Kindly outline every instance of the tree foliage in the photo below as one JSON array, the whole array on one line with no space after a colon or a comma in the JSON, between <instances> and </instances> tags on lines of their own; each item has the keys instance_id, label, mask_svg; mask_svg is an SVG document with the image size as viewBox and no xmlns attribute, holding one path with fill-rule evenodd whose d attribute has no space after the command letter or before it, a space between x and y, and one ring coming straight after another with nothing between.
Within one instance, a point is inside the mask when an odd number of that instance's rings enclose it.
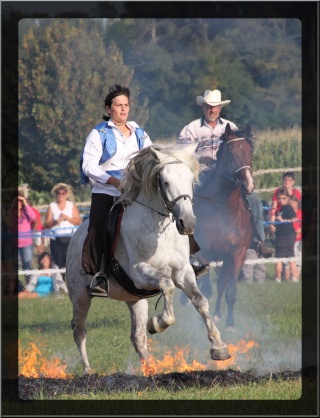
<instances>
[{"instance_id":1,"label":"tree foliage","mask_svg":"<svg viewBox=\"0 0 320 418\"><path fill-rule=\"evenodd\" d=\"M79 156L86 137L94 125L101 121L101 115L105 112L103 100L110 86L116 83L130 84L133 72L123 64L122 53L114 43L110 44L107 51L104 49L101 23L91 20L54 19L52 22L45 19L34 23L22 39L19 64L19 84L20 164L22 180L27 181L34 189L49 188L56 182L65 181L73 185L79 184L78 175Z\"/></svg>"},{"instance_id":2,"label":"tree foliage","mask_svg":"<svg viewBox=\"0 0 320 418\"><path fill-rule=\"evenodd\" d=\"M232 120L240 127L250 122L255 130L268 129L283 129L301 125L301 23L294 19L202 19L194 18L164 19L126 18L119 19L25 19L20 22L19 76L19 148L20 180L31 185L32 189L49 191L54 183L61 181L69 183L80 191L78 166L80 153L86 137L94 125L100 122L104 109L104 99L110 86L116 83L128 86L131 91L131 110L129 118L145 128L152 140L176 138L183 126L201 115L201 109L196 103L195 98L207 89L221 89L223 99L231 99L231 105L223 108L222 116Z\"/></svg>"}]
</instances>

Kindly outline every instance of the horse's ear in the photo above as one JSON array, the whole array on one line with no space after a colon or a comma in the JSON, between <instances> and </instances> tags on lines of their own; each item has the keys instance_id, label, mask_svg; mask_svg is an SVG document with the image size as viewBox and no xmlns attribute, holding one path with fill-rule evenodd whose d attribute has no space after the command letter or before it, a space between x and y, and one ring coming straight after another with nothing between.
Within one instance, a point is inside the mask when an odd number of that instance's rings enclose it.
<instances>
[{"instance_id":1,"label":"horse's ear","mask_svg":"<svg viewBox=\"0 0 320 418\"><path fill-rule=\"evenodd\" d=\"M229 137L232 132L231 128L229 123L228 122L225 129L225 133L226 137Z\"/></svg>"},{"instance_id":2,"label":"horse's ear","mask_svg":"<svg viewBox=\"0 0 320 418\"><path fill-rule=\"evenodd\" d=\"M155 155L159 162L161 162L165 160L168 156L169 155L164 154L159 151L155 150L154 148L150 147L150 151Z\"/></svg>"},{"instance_id":3,"label":"horse's ear","mask_svg":"<svg viewBox=\"0 0 320 418\"><path fill-rule=\"evenodd\" d=\"M192 155L194 154L198 146L198 143L193 143L189 145L184 148L184 150L185 150L187 154Z\"/></svg>"},{"instance_id":4,"label":"horse's ear","mask_svg":"<svg viewBox=\"0 0 320 418\"><path fill-rule=\"evenodd\" d=\"M250 138L252 135L251 127L250 123L247 123L245 129L245 136Z\"/></svg>"}]
</instances>

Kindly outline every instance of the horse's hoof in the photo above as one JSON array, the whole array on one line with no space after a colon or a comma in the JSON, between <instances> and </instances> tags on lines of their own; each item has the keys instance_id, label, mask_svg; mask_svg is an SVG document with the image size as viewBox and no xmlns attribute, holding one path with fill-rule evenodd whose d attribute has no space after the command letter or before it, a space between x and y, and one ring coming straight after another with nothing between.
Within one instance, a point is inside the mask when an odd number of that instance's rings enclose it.
<instances>
[{"instance_id":1,"label":"horse's hoof","mask_svg":"<svg viewBox=\"0 0 320 418\"><path fill-rule=\"evenodd\" d=\"M147 329L150 334L155 334L161 332L158 325L156 317L151 317L147 324Z\"/></svg>"},{"instance_id":2,"label":"horse's hoof","mask_svg":"<svg viewBox=\"0 0 320 418\"><path fill-rule=\"evenodd\" d=\"M220 348L213 348L210 350L211 354L211 359L214 360L226 360L232 357L231 356L229 353L227 345L226 347Z\"/></svg>"}]
</instances>

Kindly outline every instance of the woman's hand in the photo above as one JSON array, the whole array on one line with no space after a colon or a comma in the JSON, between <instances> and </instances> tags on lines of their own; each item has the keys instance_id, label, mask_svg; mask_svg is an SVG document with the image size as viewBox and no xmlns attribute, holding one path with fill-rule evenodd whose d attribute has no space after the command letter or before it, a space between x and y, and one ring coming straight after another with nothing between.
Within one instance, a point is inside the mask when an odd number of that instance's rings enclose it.
<instances>
[{"instance_id":1,"label":"woman's hand","mask_svg":"<svg viewBox=\"0 0 320 418\"><path fill-rule=\"evenodd\" d=\"M114 177L110 177L107 181L107 182L105 183L110 184L117 188L118 190L119 188L121 183L120 180Z\"/></svg>"}]
</instances>

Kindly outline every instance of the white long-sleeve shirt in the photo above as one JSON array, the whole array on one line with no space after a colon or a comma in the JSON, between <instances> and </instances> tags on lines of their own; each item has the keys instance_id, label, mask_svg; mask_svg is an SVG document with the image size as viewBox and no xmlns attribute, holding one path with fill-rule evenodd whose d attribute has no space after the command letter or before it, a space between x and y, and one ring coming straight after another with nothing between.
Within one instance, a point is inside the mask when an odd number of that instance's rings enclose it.
<instances>
[{"instance_id":1,"label":"white long-sleeve shirt","mask_svg":"<svg viewBox=\"0 0 320 418\"><path fill-rule=\"evenodd\" d=\"M178 143L187 145L193 143L198 143L198 146L195 152L199 158L202 157L210 157L214 160L216 160L216 155L218 150L221 143L221 136L224 134L226 126L229 122L231 129L238 129L236 125L232 122L222 118L220 116L214 129L207 123L203 117L202 117L191 122L183 128L179 136Z\"/></svg>"},{"instance_id":2,"label":"white long-sleeve shirt","mask_svg":"<svg viewBox=\"0 0 320 418\"><path fill-rule=\"evenodd\" d=\"M118 196L120 193L118 189L114 186L106 183L111 176L104 171L124 170L132 157L132 153L139 151L135 130L139 127L135 122L131 121L125 124L131 129L131 134L127 139L123 134L114 124L112 121L107 121L108 125L112 126L115 136L117 144L117 149L114 156L100 166L99 162L103 152L100 136L99 132L95 129L92 130L86 139L86 143L84 148L83 161L82 167L85 175L89 177L93 193L101 193L113 196ZM148 136L145 132L144 147L145 148L153 144Z\"/></svg>"}]
</instances>

